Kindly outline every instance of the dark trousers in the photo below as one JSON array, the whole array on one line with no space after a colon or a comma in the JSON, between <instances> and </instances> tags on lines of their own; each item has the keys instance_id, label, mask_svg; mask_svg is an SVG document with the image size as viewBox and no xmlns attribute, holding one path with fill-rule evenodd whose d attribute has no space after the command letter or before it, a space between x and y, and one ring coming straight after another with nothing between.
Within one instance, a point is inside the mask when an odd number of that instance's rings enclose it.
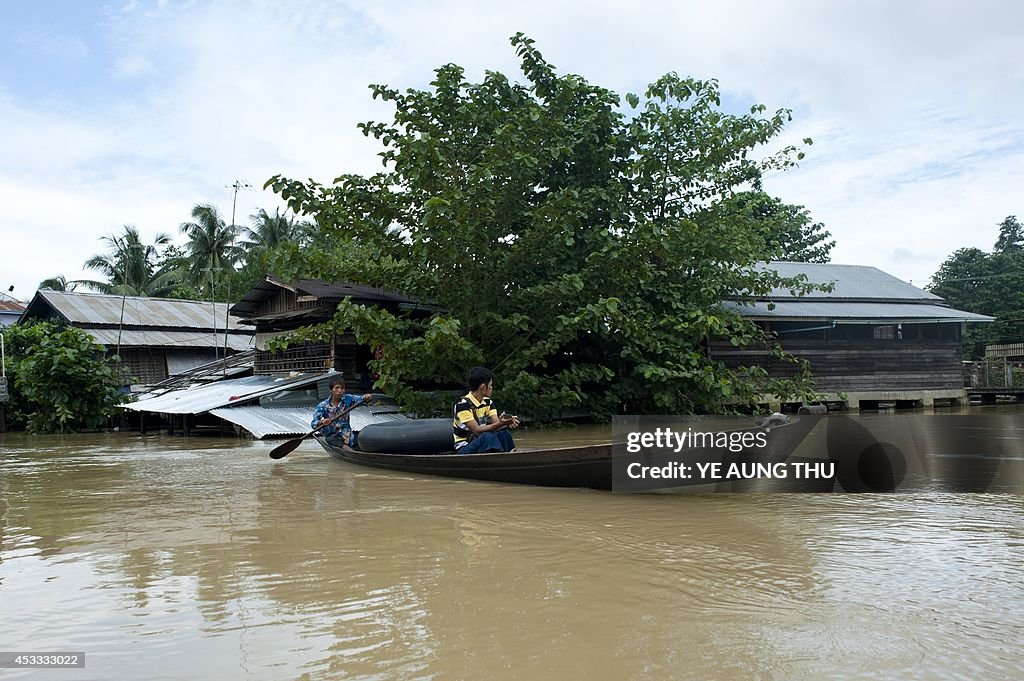
<instances>
[{"instance_id":1,"label":"dark trousers","mask_svg":"<svg viewBox=\"0 0 1024 681\"><path fill-rule=\"evenodd\" d=\"M469 454L491 452L507 452L512 450L515 446L512 436L508 430L503 430L499 431L491 431L479 434L471 441L466 445L457 451L461 454Z\"/></svg>"}]
</instances>

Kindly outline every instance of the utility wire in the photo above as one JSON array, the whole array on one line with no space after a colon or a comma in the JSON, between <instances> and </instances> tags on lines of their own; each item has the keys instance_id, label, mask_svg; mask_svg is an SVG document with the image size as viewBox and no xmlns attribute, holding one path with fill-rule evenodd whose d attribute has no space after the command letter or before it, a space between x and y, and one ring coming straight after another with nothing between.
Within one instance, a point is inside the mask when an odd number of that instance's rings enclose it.
<instances>
[{"instance_id":1,"label":"utility wire","mask_svg":"<svg viewBox=\"0 0 1024 681\"><path fill-rule=\"evenodd\" d=\"M970 281L991 279L1003 277L1024 275L1024 271L1017 271L1013 272L1003 273L991 275L985 275L973 277L967 277L943 279L936 285L951 282Z\"/></svg>"}]
</instances>

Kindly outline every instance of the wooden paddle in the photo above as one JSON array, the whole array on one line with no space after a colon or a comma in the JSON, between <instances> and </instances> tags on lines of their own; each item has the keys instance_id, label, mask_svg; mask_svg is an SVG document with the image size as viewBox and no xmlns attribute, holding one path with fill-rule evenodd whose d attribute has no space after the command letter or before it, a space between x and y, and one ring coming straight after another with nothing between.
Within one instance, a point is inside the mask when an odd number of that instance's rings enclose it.
<instances>
[{"instance_id":1,"label":"wooden paddle","mask_svg":"<svg viewBox=\"0 0 1024 681\"><path fill-rule=\"evenodd\" d=\"M370 400L361 400L348 407L332 418L329 422L322 425L301 437L287 441L276 447L269 453L270 458L275 459L280 459L286 456L293 451L304 441L335 421L347 414L357 407L366 404Z\"/></svg>"}]
</instances>

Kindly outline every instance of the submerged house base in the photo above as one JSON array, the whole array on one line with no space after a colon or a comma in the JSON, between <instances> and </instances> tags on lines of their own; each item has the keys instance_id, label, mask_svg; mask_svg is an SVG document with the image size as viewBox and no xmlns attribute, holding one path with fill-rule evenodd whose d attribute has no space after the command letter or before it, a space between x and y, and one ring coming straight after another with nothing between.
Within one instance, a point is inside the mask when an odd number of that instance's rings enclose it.
<instances>
[{"instance_id":1,"label":"submerged house base","mask_svg":"<svg viewBox=\"0 0 1024 681\"><path fill-rule=\"evenodd\" d=\"M947 390L876 391L833 393L820 393L820 398L830 409L839 411L854 410L873 411L891 409L946 408L968 403L968 395L964 389ZM763 402L770 410L786 413L795 413L802 404L783 402L773 396L764 395Z\"/></svg>"},{"instance_id":2,"label":"submerged house base","mask_svg":"<svg viewBox=\"0 0 1024 681\"><path fill-rule=\"evenodd\" d=\"M963 330L966 324L991 322L993 318L950 308L943 299L872 267L812 263L774 262L763 265L786 277L805 276L810 283L831 285L831 291L817 291L798 298L787 289L775 289L763 298L726 300L725 306L745 316L776 337L785 352L808 362L816 390L827 401L844 408L865 409L944 406L966 401L961 358ZM728 342L713 342L710 347L711 356L731 367L761 366L773 377L783 378L796 373L793 365L777 361L763 348L737 348ZM777 399L764 399L771 407L782 407Z\"/></svg>"}]
</instances>

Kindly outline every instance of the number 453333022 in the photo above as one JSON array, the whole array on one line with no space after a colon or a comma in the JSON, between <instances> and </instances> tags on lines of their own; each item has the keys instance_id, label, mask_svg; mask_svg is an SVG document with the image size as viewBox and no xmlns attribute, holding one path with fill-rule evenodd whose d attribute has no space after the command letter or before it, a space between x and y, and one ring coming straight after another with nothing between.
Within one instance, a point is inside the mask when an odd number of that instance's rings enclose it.
<instances>
[{"instance_id":1,"label":"number 453333022","mask_svg":"<svg viewBox=\"0 0 1024 681\"><path fill-rule=\"evenodd\" d=\"M0 651L0 669L9 668L46 668L85 667L85 652L22 652Z\"/></svg>"}]
</instances>

